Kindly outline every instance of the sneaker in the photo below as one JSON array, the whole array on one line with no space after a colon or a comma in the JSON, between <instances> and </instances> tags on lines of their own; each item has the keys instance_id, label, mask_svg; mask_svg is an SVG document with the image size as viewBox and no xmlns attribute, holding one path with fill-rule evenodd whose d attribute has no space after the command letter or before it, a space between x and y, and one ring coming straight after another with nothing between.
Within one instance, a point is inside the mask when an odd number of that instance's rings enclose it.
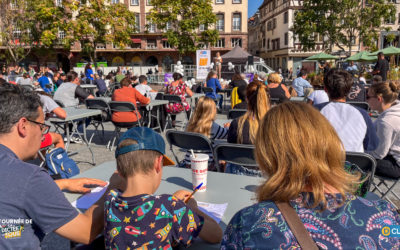
<instances>
[{"instance_id":1,"label":"sneaker","mask_svg":"<svg viewBox=\"0 0 400 250\"><path fill-rule=\"evenodd\" d=\"M78 137L71 137L70 141L71 143L75 143L79 144L83 143L82 139L81 139Z\"/></svg>"}]
</instances>

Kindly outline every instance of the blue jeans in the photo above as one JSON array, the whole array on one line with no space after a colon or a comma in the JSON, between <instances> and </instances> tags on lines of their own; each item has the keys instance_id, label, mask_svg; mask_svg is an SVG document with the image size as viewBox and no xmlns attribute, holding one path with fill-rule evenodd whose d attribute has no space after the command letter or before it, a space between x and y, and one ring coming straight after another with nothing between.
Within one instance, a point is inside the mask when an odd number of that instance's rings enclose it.
<instances>
[{"instance_id":1,"label":"blue jeans","mask_svg":"<svg viewBox=\"0 0 400 250\"><path fill-rule=\"evenodd\" d=\"M239 175L253 176L258 177L262 177L261 171L259 170L248 168L239 165L228 163L226 164L225 173L229 173Z\"/></svg>"},{"instance_id":2,"label":"blue jeans","mask_svg":"<svg viewBox=\"0 0 400 250\"><path fill-rule=\"evenodd\" d=\"M223 97L224 96L220 94L216 94L216 99L214 99L218 101L218 105L220 108L221 109L222 109Z\"/></svg>"}]
</instances>

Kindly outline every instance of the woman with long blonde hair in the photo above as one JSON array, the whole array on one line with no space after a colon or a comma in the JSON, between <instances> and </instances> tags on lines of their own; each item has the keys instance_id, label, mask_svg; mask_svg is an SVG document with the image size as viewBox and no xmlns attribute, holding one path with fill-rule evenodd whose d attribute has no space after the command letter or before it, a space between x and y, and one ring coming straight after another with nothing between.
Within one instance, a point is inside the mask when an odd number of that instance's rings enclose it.
<instances>
[{"instance_id":1,"label":"woman with long blonde hair","mask_svg":"<svg viewBox=\"0 0 400 250\"><path fill-rule=\"evenodd\" d=\"M276 202L288 203L295 211L316 245L324 249L348 249L367 248L372 249L381 248L385 249L396 248L400 245L398 238L387 238L381 234L381 228L387 225L398 225L400 220L398 215L390 204L382 200L376 200L372 201L353 195L361 175L353 175L344 170L345 152L340 139L326 118L310 105L303 103L286 102L271 109L264 118L258 130L255 145L255 153L257 162L264 175L269 177L259 187L257 193L258 203L237 212L226 229L222 244L220 249L300 249L299 244L282 213L277 206Z\"/></svg>"},{"instance_id":2,"label":"woman with long blonde hair","mask_svg":"<svg viewBox=\"0 0 400 250\"><path fill-rule=\"evenodd\" d=\"M269 98L267 92L267 88L264 83L260 81L255 80L249 84L246 89L247 111L244 115L238 118L233 120L229 128L228 137L228 143L249 144L254 144L259 124L262 119L269 109L270 107L270 103Z\"/></svg>"},{"instance_id":3,"label":"woman with long blonde hair","mask_svg":"<svg viewBox=\"0 0 400 250\"><path fill-rule=\"evenodd\" d=\"M208 97L201 97L198 102L195 110L190 120L186 130L189 132L193 132L202 134L206 136L212 140L219 139L224 139L227 137L228 129L221 126L214 122L217 112L216 105L213 99ZM209 156L209 170L215 170L212 152L206 152ZM190 154L191 153L187 152L185 158L185 165L190 167Z\"/></svg>"}]
</instances>

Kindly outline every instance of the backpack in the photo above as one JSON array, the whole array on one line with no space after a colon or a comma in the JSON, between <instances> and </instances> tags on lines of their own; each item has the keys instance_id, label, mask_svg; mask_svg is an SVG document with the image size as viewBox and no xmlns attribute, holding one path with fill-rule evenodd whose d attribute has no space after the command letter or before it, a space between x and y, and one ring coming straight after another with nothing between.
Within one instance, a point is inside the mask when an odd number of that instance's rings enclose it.
<instances>
[{"instance_id":1,"label":"backpack","mask_svg":"<svg viewBox=\"0 0 400 250\"><path fill-rule=\"evenodd\" d=\"M63 148L56 148L49 151L46 155L46 163L48 170L48 172L53 179L66 179L76 175L80 173L80 170L77 165L73 160L69 158L66 152Z\"/></svg>"}]
</instances>

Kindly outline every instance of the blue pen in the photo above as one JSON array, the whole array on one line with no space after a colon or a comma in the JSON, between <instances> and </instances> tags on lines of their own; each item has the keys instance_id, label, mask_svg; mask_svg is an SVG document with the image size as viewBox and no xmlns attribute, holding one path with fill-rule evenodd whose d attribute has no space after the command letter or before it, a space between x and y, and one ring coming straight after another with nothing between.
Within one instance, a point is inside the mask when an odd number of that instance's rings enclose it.
<instances>
[{"instance_id":1,"label":"blue pen","mask_svg":"<svg viewBox=\"0 0 400 250\"><path fill-rule=\"evenodd\" d=\"M187 203L192 197L201 187L203 184L204 183L200 183L193 191L190 196L186 199L185 203Z\"/></svg>"}]
</instances>

